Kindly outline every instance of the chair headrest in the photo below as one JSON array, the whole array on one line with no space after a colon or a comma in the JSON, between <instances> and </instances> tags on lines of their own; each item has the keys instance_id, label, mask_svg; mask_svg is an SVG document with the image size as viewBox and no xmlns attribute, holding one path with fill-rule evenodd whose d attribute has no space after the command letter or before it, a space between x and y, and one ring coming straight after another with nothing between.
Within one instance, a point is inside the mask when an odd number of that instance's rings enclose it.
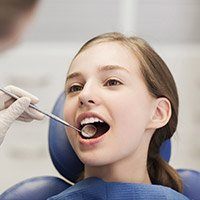
<instances>
[{"instance_id":1,"label":"chair headrest","mask_svg":"<svg viewBox=\"0 0 200 200\"><path fill-rule=\"evenodd\" d=\"M200 197L200 186L199 188L200 182L200 172L198 171L186 169L179 169L177 170L182 179L183 183L183 194L189 198L190 199L194 200L198 200Z\"/></svg>"},{"instance_id":2,"label":"chair headrest","mask_svg":"<svg viewBox=\"0 0 200 200\"><path fill-rule=\"evenodd\" d=\"M51 119L50 121L49 128L49 149L51 158L54 165L60 174L70 181L75 182L78 177L83 170L84 165L83 164L79 159L72 148L67 137L67 136L64 125L61 124ZM63 92L58 98L54 106L52 113L59 117L63 119L63 114L65 98L65 94ZM162 144L160 151L161 156L168 162L170 158L171 152L171 142L168 140Z\"/></svg>"}]
</instances>

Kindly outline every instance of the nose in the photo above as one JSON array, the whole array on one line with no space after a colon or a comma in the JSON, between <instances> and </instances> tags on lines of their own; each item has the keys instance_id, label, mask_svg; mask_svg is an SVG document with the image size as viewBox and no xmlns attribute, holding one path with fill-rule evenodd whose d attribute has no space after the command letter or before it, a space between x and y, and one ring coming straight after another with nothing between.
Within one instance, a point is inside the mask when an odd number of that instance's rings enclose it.
<instances>
[{"instance_id":1,"label":"nose","mask_svg":"<svg viewBox=\"0 0 200 200\"><path fill-rule=\"evenodd\" d=\"M87 83L86 83L83 88L82 90L79 94L79 105L82 107L87 106L85 107L89 107L97 105L100 103L100 100L97 87L94 86L94 85Z\"/></svg>"}]
</instances>

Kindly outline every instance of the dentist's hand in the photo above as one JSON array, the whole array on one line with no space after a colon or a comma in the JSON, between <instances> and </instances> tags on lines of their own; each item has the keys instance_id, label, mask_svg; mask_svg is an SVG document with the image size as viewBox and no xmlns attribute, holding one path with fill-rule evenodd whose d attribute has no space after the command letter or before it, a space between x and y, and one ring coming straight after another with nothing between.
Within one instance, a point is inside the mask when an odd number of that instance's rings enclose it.
<instances>
[{"instance_id":1,"label":"dentist's hand","mask_svg":"<svg viewBox=\"0 0 200 200\"><path fill-rule=\"evenodd\" d=\"M21 89L14 86L6 86L4 89L20 97L18 100L15 100L11 97L1 91L0 92L0 145L2 143L7 131L15 120L18 120L28 122L32 121L34 119L38 120L42 120L44 117L44 115L31 108L29 108L30 103L36 104L39 101L38 98L27 92Z\"/></svg>"}]
</instances>

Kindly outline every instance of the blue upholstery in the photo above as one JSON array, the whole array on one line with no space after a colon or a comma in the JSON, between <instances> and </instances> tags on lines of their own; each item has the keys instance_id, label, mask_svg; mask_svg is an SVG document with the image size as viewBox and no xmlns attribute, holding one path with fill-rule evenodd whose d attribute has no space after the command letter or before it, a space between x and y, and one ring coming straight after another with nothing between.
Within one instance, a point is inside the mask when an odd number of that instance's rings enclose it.
<instances>
[{"instance_id":1,"label":"blue upholstery","mask_svg":"<svg viewBox=\"0 0 200 200\"><path fill-rule=\"evenodd\" d=\"M183 169L179 169L177 170L183 181L183 192L185 196L189 197L189 199L194 200L200 200L200 172L198 172L194 170Z\"/></svg>"},{"instance_id":2,"label":"blue upholstery","mask_svg":"<svg viewBox=\"0 0 200 200\"><path fill-rule=\"evenodd\" d=\"M167 187L162 186L158 185L144 184L133 183L111 182L107 182L95 177L90 177L78 182L77 184L57 195L48 199L49 200L189 200L185 196Z\"/></svg>"},{"instance_id":3,"label":"blue upholstery","mask_svg":"<svg viewBox=\"0 0 200 200\"><path fill-rule=\"evenodd\" d=\"M0 195L0 200L45 200L50 197L58 194L66 189L71 186L71 185L59 178L50 176L45 176L43 177L37 177L28 179L17 184L13 186Z\"/></svg>"},{"instance_id":4,"label":"blue upholstery","mask_svg":"<svg viewBox=\"0 0 200 200\"><path fill-rule=\"evenodd\" d=\"M54 165L61 175L69 180L73 182L76 180L80 173L83 169L83 165L74 152L68 140L66 135L64 126L50 119L49 134L49 151ZM63 191L70 186L70 185L61 179L54 177L39 177L35 178L29 179L15 185L6 191L0 196L0 200L37 200L45 200L49 197L57 194ZM190 199L196 200L200 200L200 191L199 187L200 183L200 173L196 171L190 170L178 170L179 173L183 180L184 190L184 194ZM61 94L58 99L53 109L53 113L59 117L63 118L63 106L65 98L64 94ZM169 161L171 152L171 145L170 141L166 141L162 146L160 150L161 156L167 161Z\"/></svg>"}]
</instances>

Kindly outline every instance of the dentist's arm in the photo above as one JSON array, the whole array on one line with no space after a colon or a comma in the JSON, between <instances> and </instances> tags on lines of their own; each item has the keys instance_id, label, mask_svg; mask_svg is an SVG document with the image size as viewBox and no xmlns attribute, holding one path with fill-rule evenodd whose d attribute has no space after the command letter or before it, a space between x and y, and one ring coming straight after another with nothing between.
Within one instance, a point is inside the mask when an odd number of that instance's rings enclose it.
<instances>
[{"instance_id":1,"label":"dentist's arm","mask_svg":"<svg viewBox=\"0 0 200 200\"><path fill-rule=\"evenodd\" d=\"M36 104L39 101L38 98L27 92L21 89L14 86L8 86L4 88L4 89L20 97L18 100L14 101L11 97L4 93L0 91L0 146L6 134L6 133L14 121L17 120L28 122L32 121L34 119L38 120L42 120L44 117L44 115L40 113L33 109L29 108L30 103Z\"/></svg>"}]
</instances>

